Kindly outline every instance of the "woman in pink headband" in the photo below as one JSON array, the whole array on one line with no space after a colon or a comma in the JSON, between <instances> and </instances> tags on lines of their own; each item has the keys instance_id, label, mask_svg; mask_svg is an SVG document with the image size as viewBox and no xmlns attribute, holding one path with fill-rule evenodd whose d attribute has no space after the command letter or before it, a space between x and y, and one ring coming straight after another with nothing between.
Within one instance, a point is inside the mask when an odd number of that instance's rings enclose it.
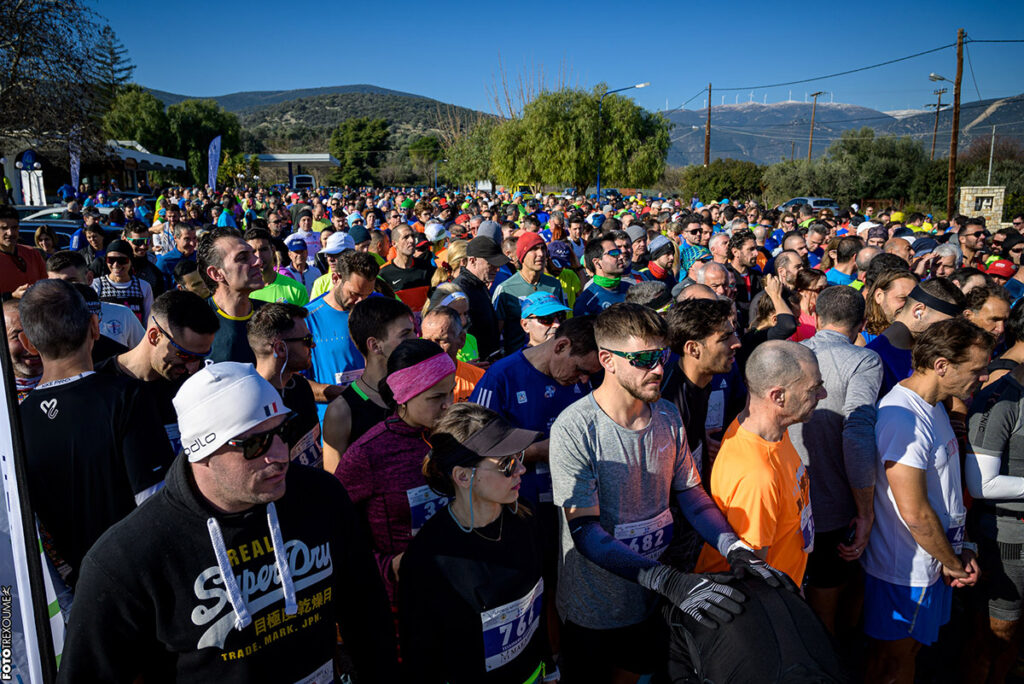
<instances>
[{"instance_id":1,"label":"woman in pink headband","mask_svg":"<svg viewBox=\"0 0 1024 684\"><path fill-rule=\"evenodd\" d=\"M430 448L426 436L444 411L452 404L456 366L435 342L413 338L402 343L390 354L387 365L387 374L378 387L381 396L393 414L368 430L343 453L335 473L366 518L371 531L373 551L393 607L402 556L409 542L426 520L447 504L448 500L430 489L421 471L423 460Z\"/></svg>"}]
</instances>

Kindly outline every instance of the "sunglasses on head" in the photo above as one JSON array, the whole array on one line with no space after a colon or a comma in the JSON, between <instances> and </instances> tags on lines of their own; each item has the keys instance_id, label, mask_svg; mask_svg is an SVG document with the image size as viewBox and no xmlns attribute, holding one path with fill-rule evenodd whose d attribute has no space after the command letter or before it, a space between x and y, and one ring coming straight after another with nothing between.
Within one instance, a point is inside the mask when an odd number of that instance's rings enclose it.
<instances>
[{"instance_id":1,"label":"sunglasses on head","mask_svg":"<svg viewBox=\"0 0 1024 684\"><path fill-rule=\"evenodd\" d=\"M126 265L129 263L129 259L127 257L117 256L111 256L106 258L106 263L114 265Z\"/></svg>"},{"instance_id":2,"label":"sunglasses on head","mask_svg":"<svg viewBox=\"0 0 1024 684\"><path fill-rule=\"evenodd\" d=\"M264 455L269 451L275 436L279 436L287 444L294 421L298 414L294 411L287 414L283 422L275 428L244 438L228 439L227 444L233 447L241 448L243 457L247 460L253 460Z\"/></svg>"},{"instance_id":3,"label":"sunglasses on head","mask_svg":"<svg viewBox=\"0 0 1024 684\"><path fill-rule=\"evenodd\" d=\"M301 337L283 338L282 337L282 341L289 342L302 342L306 346L310 348L315 347L314 336L311 333Z\"/></svg>"},{"instance_id":4,"label":"sunglasses on head","mask_svg":"<svg viewBox=\"0 0 1024 684\"><path fill-rule=\"evenodd\" d=\"M174 348L176 357L185 363L200 361L206 358L212 353L212 349L202 353L193 352L184 348L176 343L168 332L164 330L154 316L152 319L158 331L167 339L169 344Z\"/></svg>"},{"instance_id":5,"label":"sunglasses on head","mask_svg":"<svg viewBox=\"0 0 1024 684\"><path fill-rule=\"evenodd\" d=\"M565 312L560 312L543 316L531 316L532 319L545 326L550 326L557 322L562 324L565 320Z\"/></svg>"},{"instance_id":6,"label":"sunglasses on head","mask_svg":"<svg viewBox=\"0 0 1024 684\"><path fill-rule=\"evenodd\" d=\"M630 366L646 370L652 370L659 366L667 363L670 352L668 348L641 351L635 352L625 352L617 350L602 348L602 349L622 358L626 359Z\"/></svg>"}]
</instances>

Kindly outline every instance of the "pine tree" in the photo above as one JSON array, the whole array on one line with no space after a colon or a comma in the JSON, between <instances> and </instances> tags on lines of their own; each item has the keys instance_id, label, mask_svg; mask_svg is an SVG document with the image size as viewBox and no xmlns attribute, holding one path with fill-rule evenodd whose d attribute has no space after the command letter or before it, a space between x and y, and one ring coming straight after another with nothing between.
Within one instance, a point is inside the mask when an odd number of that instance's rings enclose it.
<instances>
[{"instance_id":1,"label":"pine tree","mask_svg":"<svg viewBox=\"0 0 1024 684\"><path fill-rule=\"evenodd\" d=\"M92 56L94 64L94 76L96 84L96 93L97 103L101 111L107 111L122 88L130 82L135 69L126 49L110 26L105 24L100 32L98 49Z\"/></svg>"}]
</instances>

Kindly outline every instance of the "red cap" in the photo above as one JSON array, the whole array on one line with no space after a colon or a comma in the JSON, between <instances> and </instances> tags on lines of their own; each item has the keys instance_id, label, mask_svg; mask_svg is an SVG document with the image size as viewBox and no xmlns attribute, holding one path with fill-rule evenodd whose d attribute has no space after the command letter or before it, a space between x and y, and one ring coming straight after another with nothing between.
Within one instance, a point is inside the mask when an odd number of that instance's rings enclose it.
<instances>
[{"instance_id":1,"label":"red cap","mask_svg":"<svg viewBox=\"0 0 1024 684\"><path fill-rule=\"evenodd\" d=\"M1017 269L1010 261L1003 259L999 259L990 264L986 272L990 275L998 276L1008 278L1012 278L1015 274Z\"/></svg>"},{"instance_id":2,"label":"red cap","mask_svg":"<svg viewBox=\"0 0 1024 684\"><path fill-rule=\"evenodd\" d=\"M531 250L544 243L543 239L538 233L530 232L525 232L518 239L516 247L516 253L517 259L521 264L525 255Z\"/></svg>"}]
</instances>

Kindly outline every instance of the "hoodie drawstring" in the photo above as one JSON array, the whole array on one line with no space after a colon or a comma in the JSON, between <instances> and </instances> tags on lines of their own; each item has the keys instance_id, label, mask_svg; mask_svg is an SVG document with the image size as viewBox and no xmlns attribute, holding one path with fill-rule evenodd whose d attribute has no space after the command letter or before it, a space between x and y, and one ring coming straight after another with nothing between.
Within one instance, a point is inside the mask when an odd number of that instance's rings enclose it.
<instances>
[{"instance_id":1,"label":"hoodie drawstring","mask_svg":"<svg viewBox=\"0 0 1024 684\"><path fill-rule=\"evenodd\" d=\"M222 580L235 614L235 629L241 630L251 624L252 619L238 586L237 580L231 568L220 527L214 516L207 519L208 530ZM272 501L267 507L268 525L272 538L276 567L280 578L285 601L285 613L289 615L297 615L297 602L293 581L283 548L284 544L279 525L275 506Z\"/></svg>"},{"instance_id":2,"label":"hoodie drawstring","mask_svg":"<svg viewBox=\"0 0 1024 684\"><path fill-rule=\"evenodd\" d=\"M284 551L284 544L278 521L275 504L271 502L267 507L268 524L271 534L274 550L275 562L280 578L285 600L285 612L288 616L297 614L297 602L293 581Z\"/></svg>"}]
</instances>

